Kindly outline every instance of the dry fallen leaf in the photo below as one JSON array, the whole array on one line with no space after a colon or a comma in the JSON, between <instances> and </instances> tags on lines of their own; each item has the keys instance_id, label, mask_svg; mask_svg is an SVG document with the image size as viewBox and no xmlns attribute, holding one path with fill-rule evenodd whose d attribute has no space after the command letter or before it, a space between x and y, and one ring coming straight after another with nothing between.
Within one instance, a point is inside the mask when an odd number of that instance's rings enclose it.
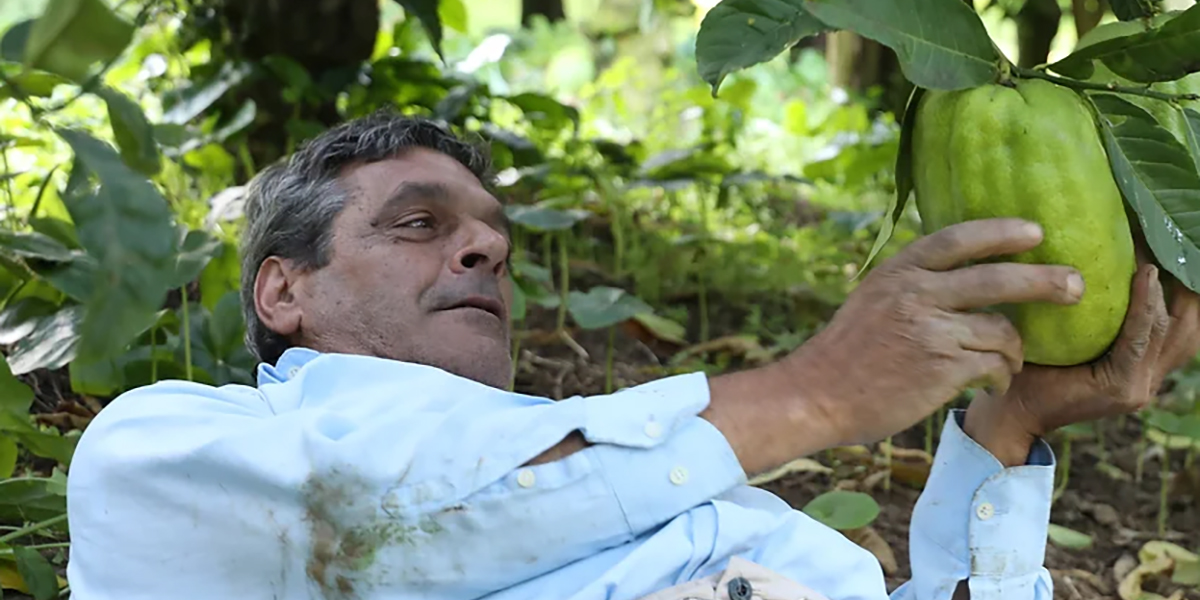
<instances>
[{"instance_id":1,"label":"dry fallen leaf","mask_svg":"<svg viewBox=\"0 0 1200 600\"><path fill-rule=\"evenodd\" d=\"M1113 564L1112 571L1114 582L1119 583L1125 580L1128 575L1139 565L1136 557L1129 553L1125 553Z\"/></svg>"},{"instance_id":2,"label":"dry fallen leaf","mask_svg":"<svg viewBox=\"0 0 1200 600\"><path fill-rule=\"evenodd\" d=\"M809 472L813 473L828 474L833 472L832 469L810 458L802 458L792 461L776 469L751 479L749 485L754 486L758 486L775 481L792 474Z\"/></svg>"},{"instance_id":3,"label":"dry fallen leaf","mask_svg":"<svg viewBox=\"0 0 1200 600\"><path fill-rule=\"evenodd\" d=\"M871 553L878 559L886 575L894 575L900 570L894 552L886 540L871 526L861 528L845 531L846 537Z\"/></svg>"}]
</instances>

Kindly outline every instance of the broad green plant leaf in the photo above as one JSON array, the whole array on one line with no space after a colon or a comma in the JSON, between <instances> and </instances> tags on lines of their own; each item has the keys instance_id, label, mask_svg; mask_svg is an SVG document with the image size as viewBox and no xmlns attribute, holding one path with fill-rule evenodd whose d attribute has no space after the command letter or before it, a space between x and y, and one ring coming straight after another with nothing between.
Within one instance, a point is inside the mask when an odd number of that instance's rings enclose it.
<instances>
[{"instance_id":1,"label":"broad green plant leaf","mask_svg":"<svg viewBox=\"0 0 1200 600\"><path fill-rule=\"evenodd\" d=\"M1192 109L1188 108L1183 110L1186 126L1184 129L1184 133L1188 148L1196 166L1198 172L1200 172L1200 113Z\"/></svg>"},{"instance_id":2,"label":"broad green plant leaf","mask_svg":"<svg viewBox=\"0 0 1200 600\"><path fill-rule=\"evenodd\" d=\"M117 15L101 0L49 0L42 15L32 24L25 47L24 62L31 67L57 74L77 82L86 81L93 64L110 62L120 55L133 38L134 25Z\"/></svg>"},{"instance_id":3,"label":"broad green plant leaf","mask_svg":"<svg viewBox=\"0 0 1200 600\"><path fill-rule=\"evenodd\" d=\"M657 181L665 181L677 179L694 179L701 176L722 177L734 170L733 165L723 156L702 148L684 148L667 150L654 155L645 160L640 167L639 173L642 177Z\"/></svg>"},{"instance_id":4,"label":"broad green plant leaf","mask_svg":"<svg viewBox=\"0 0 1200 600\"><path fill-rule=\"evenodd\" d=\"M580 123L580 115L577 109L563 104L552 98L541 94L531 93L521 93L504 99L520 108L529 120L536 123L544 123L556 128L561 128L567 124L571 124L577 131Z\"/></svg>"},{"instance_id":5,"label":"broad green plant leaf","mask_svg":"<svg viewBox=\"0 0 1200 600\"><path fill-rule=\"evenodd\" d=\"M1200 290L1200 212L1200 173L1193 159L1175 136L1160 126L1148 112L1125 100L1110 94L1091 95L1092 102L1098 111L1102 134L1114 176L1124 196L1137 215L1148 244L1159 264L1193 291Z\"/></svg>"},{"instance_id":6,"label":"broad green plant leaf","mask_svg":"<svg viewBox=\"0 0 1200 600\"><path fill-rule=\"evenodd\" d=\"M18 456L18 447L14 438L6 435L0 435L0 479L6 479L12 476L15 469Z\"/></svg>"},{"instance_id":7,"label":"broad green plant leaf","mask_svg":"<svg viewBox=\"0 0 1200 600\"><path fill-rule=\"evenodd\" d=\"M695 52L699 75L710 85L714 98L722 82L729 74L772 59L804 38L828 30L827 26L804 9L802 0L723 0L705 14L696 37Z\"/></svg>"},{"instance_id":8,"label":"broad green plant leaf","mask_svg":"<svg viewBox=\"0 0 1200 600\"><path fill-rule=\"evenodd\" d=\"M30 32L35 19L28 19L13 24L0 39L0 60L16 63L24 63L25 50Z\"/></svg>"},{"instance_id":9,"label":"broad green plant leaf","mask_svg":"<svg viewBox=\"0 0 1200 600\"><path fill-rule=\"evenodd\" d=\"M867 526L877 518L880 512L880 507L870 495L864 493L840 490L835 490L820 495L805 505L802 511L819 522L833 529L844 531L856 529Z\"/></svg>"},{"instance_id":10,"label":"broad green plant leaf","mask_svg":"<svg viewBox=\"0 0 1200 600\"><path fill-rule=\"evenodd\" d=\"M855 279L861 276L868 268L870 264L890 239L894 232L895 225L902 216L913 189L912 158L912 139L919 102L925 91L918 87L913 90L908 101L903 119L895 169L896 194L892 197L888 208L883 215L880 229L875 241L863 265L855 275Z\"/></svg>"},{"instance_id":11,"label":"broad green plant leaf","mask_svg":"<svg viewBox=\"0 0 1200 600\"><path fill-rule=\"evenodd\" d=\"M633 319L649 330L658 339L681 345L686 345L686 329L682 324L662 316L648 312L634 314Z\"/></svg>"},{"instance_id":12,"label":"broad green plant leaf","mask_svg":"<svg viewBox=\"0 0 1200 600\"><path fill-rule=\"evenodd\" d=\"M32 521L41 521L62 515L66 510L65 485L51 478L31 477L29 478L10 478L0 482L0 518L7 522Z\"/></svg>"},{"instance_id":13,"label":"broad green plant leaf","mask_svg":"<svg viewBox=\"0 0 1200 600\"><path fill-rule=\"evenodd\" d=\"M469 33L469 21L467 9L463 0L439 0L438 5L438 16L441 22L447 27L461 33Z\"/></svg>"},{"instance_id":14,"label":"broad green plant leaf","mask_svg":"<svg viewBox=\"0 0 1200 600\"><path fill-rule=\"evenodd\" d=\"M106 103L112 131L120 151L121 157L128 166L148 176L153 176L161 170L162 162L153 128L147 120L141 108L133 99L121 92L106 86L99 88L96 92Z\"/></svg>"},{"instance_id":15,"label":"broad green plant leaf","mask_svg":"<svg viewBox=\"0 0 1200 600\"><path fill-rule=\"evenodd\" d=\"M962 0L806 0L803 7L831 28L851 31L889 47L896 53L903 75L917 87L941 90L955 90L975 87L995 80L999 73L1000 56L975 10Z\"/></svg>"},{"instance_id":16,"label":"broad green plant leaf","mask_svg":"<svg viewBox=\"0 0 1200 600\"><path fill-rule=\"evenodd\" d=\"M9 353L8 364L14 374L24 374L43 368L53 370L63 367L75 358L79 340L79 329L82 316L82 307L78 305L71 305L61 309L54 314L40 319L29 334L15 344Z\"/></svg>"},{"instance_id":17,"label":"broad green plant leaf","mask_svg":"<svg viewBox=\"0 0 1200 600\"><path fill-rule=\"evenodd\" d=\"M1165 22L1161 26L1130 35L1117 37L1087 46L1050 65L1049 70L1079 79L1089 79L1093 74L1097 60L1118 76L1137 83L1149 83L1177 80L1192 72L1200 71L1200 3Z\"/></svg>"},{"instance_id":18,"label":"broad green plant leaf","mask_svg":"<svg viewBox=\"0 0 1200 600\"><path fill-rule=\"evenodd\" d=\"M33 296L10 301L0 313L0 345L12 345L19 341L32 332L40 319L55 312L58 308L56 304L40 297Z\"/></svg>"},{"instance_id":19,"label":"broad green plant leaf","mask_svg":"<svg viewBox=\"0 0 1200 600\"><path fill-rule=\"evenodd\" d=\"M12 412L23 412L27 411L34 396L33 392L30 388L15 377L6 359L0 355L0 410Z\"/></svg>"},{"instance_id":20,"label":"broad green plant leaf","mask_svg":"<svg viewBox=\"0 0 1200 600\"><path fill-rule=\"evenodd\" d=\"M132 337L144 330L161 304L176 269L177 234L170 209L162 196L149 181L126 166L112 147L85 133L69 129L60 129L56 131L73 148L76 158L63 200L76 224L81 244L98 263L94 286L86 302L87 309L80 329L79 356L87 362L122 350ZM94 188L89 181L94 173L100 186Z\"/></svg>"},{"instance_id":21,"label":"broad green plant leaf","mask_svg":"<svg viewBox=\"0 0 1200 600\"><path fill-rule=\"evenodd\" d=\"M652 308L639 298L618 288L599 286L590 289L587 293L571 291L568 297L568 309L572 317L579 326L585 329L600 329L620 323L640 314L653 312Z\"/></svg>"},{"instance_id":22,"label":"broad green plant leaf","mask_svg":"<svg viewBox=\"0 0 1200 600\"><path fill-rule=\"evenodd\" d=\"M1069 549L1078 550L1089 548L1093 542L1092 536L1066 527L1051 523L1048 529L1048 537L1051 542L1058 546Z\"/></svg>"},{"instance_id":23,"label":"broad green plant leaf","mask_svg":"<svg viewBox=\"0 0 1200 600\"><path fill-rule=\"evenodd\" d=\"M178 92L176 96L168 96L168 100L172 100L162 118L164 124L181 125L200 115L232 88L242 82L252 71L252 66L246 63L225 62L217 73L210 79L193 82L186 88Z\"/></svg>"},{"instance_id":24,"label":"broad green plant leaf","mask_svg":"<svg viewBox=\"0 0 1200 600\"><path fill-rule=\"evenodd\" d=\"M1149 17L1155 14L1155 2L1151 0L1109 0L1108 3L1114 15L1121 21L1129 21Z\"/></svg>"},{"instance_id":25,"label":"broad green plant leaf","mask_svg":"<svg viewBox=\"0 0 1200 600\"><path fill-rule=\"evenodd\" d=\"M35 600L50 600L58 596L58 577L52 565L36 550L21 546L15 546L12 548L16 561L18 570Z\"/></svg>"},{"instance_id":26,"label":"broad green plant leaf","mask_svg":"<svg viewBox=\"0 0 1200 600\"><path fill-rule=\"evenodd\" d=\"M552 231L568 229L589 216L587 211L579 209L558 210L542 206L520 205L511 205L506 209L509 219L513 222L538 231Z\"/></svg>"},{"instance_id":27,"label":"broad green plant leaf","mask_svg":"<svg viewBox=\"0 0 1200 600\"><path fill-rule=\"evenodd\" d=\"M55 262L65 262L72 259L71 250L55 239L37 232L16 232L5 229L0 229L0 252L5 252L22 258Z\"/></svg>"},{"instance_id":28,"label":"broad green plant leaf","mask_svg":"<svg viewBox=\"0 0 1200 600\"><path fill-rule=\"evenodd\" d=\"M440 58L445 59L442 47L443 30L439 10L439 0L394 0L403 7L407 14L418 19L426 32L434 49Z\"/></svg>"},{"instance_id":29,"label":"broad green plant leaf","mask_svg":"<svg viewBox=\"0 0 1200 600\"><path fill-rule=\"evenodd\" d=\"M1162 410L1152 410L1147 411L1144 420L1147 425L1171 436L1185 437L1200 441L1200 414L1191 414L1181 415Z\"/></svg>"},{"instance_id":30,"label":"broad green plant leaf","mask_svg":"<svg viewBox=\"0 0 1200 600\"><path fill-rule=\"evenodd\" d=\"M223 250L222 241L202 230L189 230L183 237L175 264L174 272L168 283L168 287L173 289L181 287L193 281L200 276L202 272L212 259L220 254Z\"/></svg>"}]
</instances>

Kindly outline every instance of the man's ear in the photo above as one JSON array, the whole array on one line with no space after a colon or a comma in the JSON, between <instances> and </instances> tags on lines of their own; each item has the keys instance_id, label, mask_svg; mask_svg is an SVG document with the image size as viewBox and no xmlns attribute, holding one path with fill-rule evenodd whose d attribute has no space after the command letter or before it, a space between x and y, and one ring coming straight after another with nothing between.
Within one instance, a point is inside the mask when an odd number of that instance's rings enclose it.
<instances>
[{"instance_id":1,"label":"man's ear","mask_svg":"<svg viewBox=\"0 0 1200 600\"><path fill-rule=\"evenodd\" d=\"M260 267L255 282L254 295L257 314L267 328L285 337L290 337L299 331L302 321L302 310L299 304L296 292L300 272L288 261L274 256L266 258Z\"/></svg>"}]
</instances>

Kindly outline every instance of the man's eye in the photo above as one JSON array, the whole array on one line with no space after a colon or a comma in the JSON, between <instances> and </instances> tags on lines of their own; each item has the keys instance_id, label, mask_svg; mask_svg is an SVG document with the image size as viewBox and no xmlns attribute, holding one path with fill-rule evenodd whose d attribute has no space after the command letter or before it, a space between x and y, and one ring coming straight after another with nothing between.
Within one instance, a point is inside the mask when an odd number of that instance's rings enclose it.
<instances>
[{"instance_id":1,"label":"man's eye","mask_svg":"<svg viewBox=\"0 0 1200 600\"><path fill-rule=\"evenodd\" d=\"M409 228L424 229L433 227L433 219L429 217L418 217L401 222L398 226L405 228Z\"/></svg>"}]
</instances>

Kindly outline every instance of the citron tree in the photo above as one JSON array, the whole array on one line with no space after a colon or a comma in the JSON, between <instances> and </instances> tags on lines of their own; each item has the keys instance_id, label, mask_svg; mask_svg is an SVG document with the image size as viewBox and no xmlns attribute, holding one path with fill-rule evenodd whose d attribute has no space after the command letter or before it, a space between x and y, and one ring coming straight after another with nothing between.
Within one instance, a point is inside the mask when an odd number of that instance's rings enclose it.
<instances>
[{"instance_id":1,"label":"citron tree","mask_svg":"<svg viewBox=\"0 0 1200 600\"><path fill-rule=\"evenodd\" d=\"M1010 61L993 41L974 8L961 0L723 0L706 15L696 40L697 69L716 95L728 74L771 59L805 37L844 29L881 43L895 51L903 74L915 87L902 120L900 147L896 161L896 191L863 271L886 244L913 194L925 233L965 220L993 217L1022 217L1041 224L1046 238L1037 249L1010 258L1020 262L1066 264L1082 272L1087 290L1080 305L1003 307L1025 340L1028 361L1062 366L1087 362L1102 354L1114 340L1125 315L1135 262L1134 240L1142 235L1156 262L1190 289L1200 291L1200 74L1200 6L1168 12L1151 0L1113 0L1113 11L1120 21L1098 28L1064 59L1034 68L1022 68Z\"/></svg>"}]
</instances>

